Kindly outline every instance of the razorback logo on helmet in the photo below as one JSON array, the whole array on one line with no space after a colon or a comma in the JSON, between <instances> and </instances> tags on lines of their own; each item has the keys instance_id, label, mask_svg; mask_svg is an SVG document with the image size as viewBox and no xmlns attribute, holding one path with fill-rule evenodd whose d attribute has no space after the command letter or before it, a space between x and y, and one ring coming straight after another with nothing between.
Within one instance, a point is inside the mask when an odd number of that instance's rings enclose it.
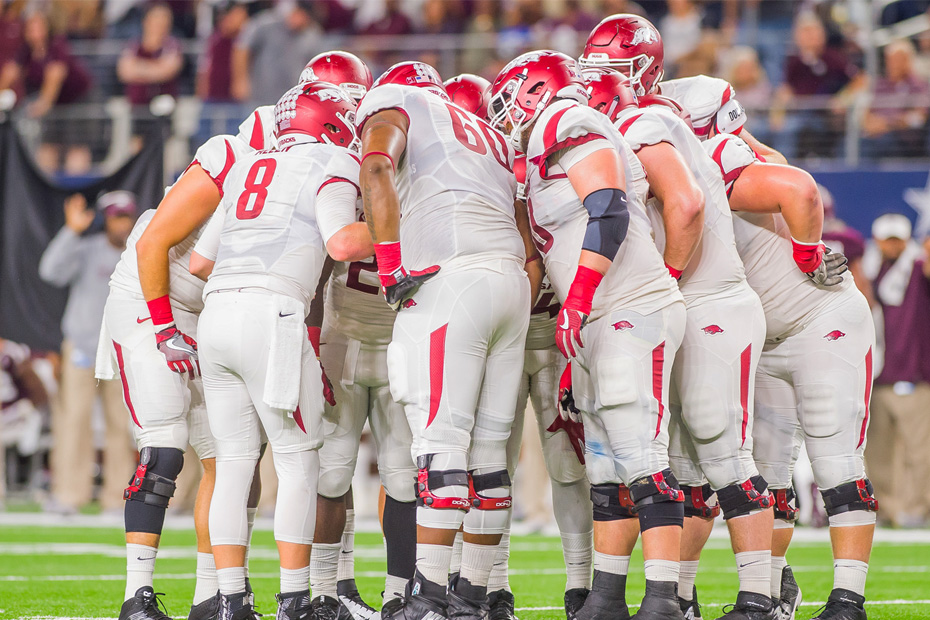
<instances>
[{"instance_id":1,"label":"razorback logo on helmet","mask_svg":"<svg viewBox=\"0 0 930 620\"><path fill-rule=\"evenodd\" d=\"M716 324L712 324L702 328L703 332L708 335L716 335L724 333L724 330Z\"/></svg>"},{"instance_id":2,"label":"razorback logo on helmet","mask_svg":"<svg viewBox=\"0 0 930 620\"><path fill-rule=\"evenodd\" d=\"M833 330L825 335L823 338L829 341L835 341L840 339L846 336L846 334L839 330Z\"/></svg>"},{"instance_id":3,"label":"razorback logo on helmet","mask_svg":"<svg viewBox=\"0 0 930 620\"><path fill-rule=\"evenodd\" d=\"M322 101L340 101L348 99L348 97L346 93L337 87L333 86L332 88L323 88L315 90L311 93L318 97Z\"/></svg>"},{"instance_id":4,"label":"razorback logo on helmet","mask_svg":"<svg viewBox=\"0 0 930 620\"><path fill-rule=\"evenodd\" d=\"M622 320L612 324L613 328L617 331L622 331L631 329L635 328L633 324L626 320Z\"/></svg>"},{"instance_id":5,"label":"razorback logo on helmet","mask_svg":"<svg viewBox=\"0 0 930 620\"><path fill-rule=\"evenodd\" d=\"M629 44L631 47L641 43L655 43L659 41L658 33L653 29L647 26L642 26L636 30Z\"/></svg>"}]
</instances>

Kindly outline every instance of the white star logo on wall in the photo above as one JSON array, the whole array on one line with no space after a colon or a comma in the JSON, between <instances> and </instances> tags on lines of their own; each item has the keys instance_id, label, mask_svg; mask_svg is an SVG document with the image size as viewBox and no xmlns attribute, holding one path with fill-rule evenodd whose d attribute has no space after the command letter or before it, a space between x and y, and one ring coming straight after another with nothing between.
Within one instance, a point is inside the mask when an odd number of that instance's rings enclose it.
<instances>
[{"instance_id":1,"label":"white star logo on wall","mask_svg":"<svg viewBox=\"0 0 930 620\"><path fill-rule=\"evenodd\" d=\"M930 175L928 175L928 179L924 188L907 188L903 194L903 198L907 204L917 212L917 220L914 229L915 236L919 239L930 234Z\"/></svg>"}]
</instances>

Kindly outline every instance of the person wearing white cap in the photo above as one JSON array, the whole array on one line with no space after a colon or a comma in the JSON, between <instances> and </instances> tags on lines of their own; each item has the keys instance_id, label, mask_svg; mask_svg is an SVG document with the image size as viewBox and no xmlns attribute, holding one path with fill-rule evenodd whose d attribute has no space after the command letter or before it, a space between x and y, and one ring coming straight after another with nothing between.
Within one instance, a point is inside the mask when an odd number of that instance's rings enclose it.
<instances>
[{"instance_id":1,"label":"person wearing white cap","mask_svg":"<svg viewBox=\"0 0 930 620\"><path fill-rule=\"evenodd\" d=\"M925 525L930 516L930 460L924 447L930 436L930 296L930 261L926 258L930 247L930 237L924 238L923 247L912 236L911 222L905 215L889 213L881 216L873 222L872 235L881 254L881 264L874 282L875 296L884 316L885 363L880 375L876 376L872 402L872 421L865 455L867 467L876 492L882 499L882 519L890 524L909 527Z\"/></svg>"}]
</instances>

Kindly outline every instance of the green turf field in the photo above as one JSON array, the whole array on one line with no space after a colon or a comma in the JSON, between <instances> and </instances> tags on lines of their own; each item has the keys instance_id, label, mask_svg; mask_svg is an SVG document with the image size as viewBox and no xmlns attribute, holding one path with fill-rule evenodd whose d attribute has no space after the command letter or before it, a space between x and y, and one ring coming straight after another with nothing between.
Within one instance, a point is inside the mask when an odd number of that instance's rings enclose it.
<instances>
[{"instance_id":1,"label":"green turf field","mask_svg":"<svg viewBox=\"0 0 930 620\"><path fill-rule=\"evenodd\" d=\"M48 617L92 618L116 618L122 598L125 561L121 530L112 528L44 527L0 525L0 619ZM867 588L869 618L876 620L930 618L930 543L877 543ZM524 620L563 617L561 609L564 580L560 547L556 538L537 536L515 537L511 565L511 583L516 596L519 617ZM192 592L195 563L193 531L171 530L165 532L156 575L156 590L168 594L164 599L170 616L186 617ZM806 602L797 618L810 618L825 599L832 584L830 547L824 542L795 543L789 555ZM722 606L735 598L736 577L731 554L725 540L714 538L703 558L697 584L706 619L722 615ZM251 580L257 596L257 611L274 616L278 577L272 532L260 531L255 533L251 563ZM379 535L361 533L357 538L356 569L363 597L374 604L379 598L385 564ZM638 603L644 586L641 556L633 555L627 600Z\"/></svg>"}]
</instances>

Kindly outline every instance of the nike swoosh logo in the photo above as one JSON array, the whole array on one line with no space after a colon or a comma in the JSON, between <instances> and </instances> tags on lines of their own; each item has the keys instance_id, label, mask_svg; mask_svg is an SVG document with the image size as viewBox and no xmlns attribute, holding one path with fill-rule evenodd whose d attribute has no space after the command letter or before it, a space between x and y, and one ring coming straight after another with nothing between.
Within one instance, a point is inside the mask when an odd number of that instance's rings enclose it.
<instances>
[{"instance_id":1,"label":"nike swoosh logo","mask_svg":"<svg viewBox=\"0 0 930 620\"><path fill-rule=\"evenodd\" d=\"M185 346L176 346L169 341L166 343L166 347L172 350L179 351L187 353L191 353L190 349Z\"/></svg>"},{"instance_id":2,"label":"nike swoosh logo","mask_svg":"<svg viewBox=\"0 0 930 620\"><path fill-rule=\"evenodd\" d=\"M283 318L291 316L293 316L295 313L284 314L279 312L279 317Z\"/></svg>"},{"instance_id":3,"label":"nike swoosh logo","mask_svg":"<svg viewBox=\"0 0 930 620\"><path fill-rule=\"evenodd\" d=\"M754 561L743 564L739 564L738 568L743 568L757 564L761 561L758 560Z\"/></svg>"},{"instance_id":4,"label":"nike swoosh logo","mask_svg":"<svg viewBox=\"0 0 930 620\"><path fill-rule=\"evenodd\" d=\"M147 317L143 318L137 318L137 323L140 324L151 319L151 317Z\"/></svg>"},{"instance_id":5,"label":"nike swoosh logo","mask_svg":"<svg viewBox=\"0 0 930 620\"><path fill-rule=\"evenodd\" d=\"M563 314L563 321L557 326L561 329L567 329L569 326L569 321L568 316L567 314Z\"/></svg>"}]
</instances>

